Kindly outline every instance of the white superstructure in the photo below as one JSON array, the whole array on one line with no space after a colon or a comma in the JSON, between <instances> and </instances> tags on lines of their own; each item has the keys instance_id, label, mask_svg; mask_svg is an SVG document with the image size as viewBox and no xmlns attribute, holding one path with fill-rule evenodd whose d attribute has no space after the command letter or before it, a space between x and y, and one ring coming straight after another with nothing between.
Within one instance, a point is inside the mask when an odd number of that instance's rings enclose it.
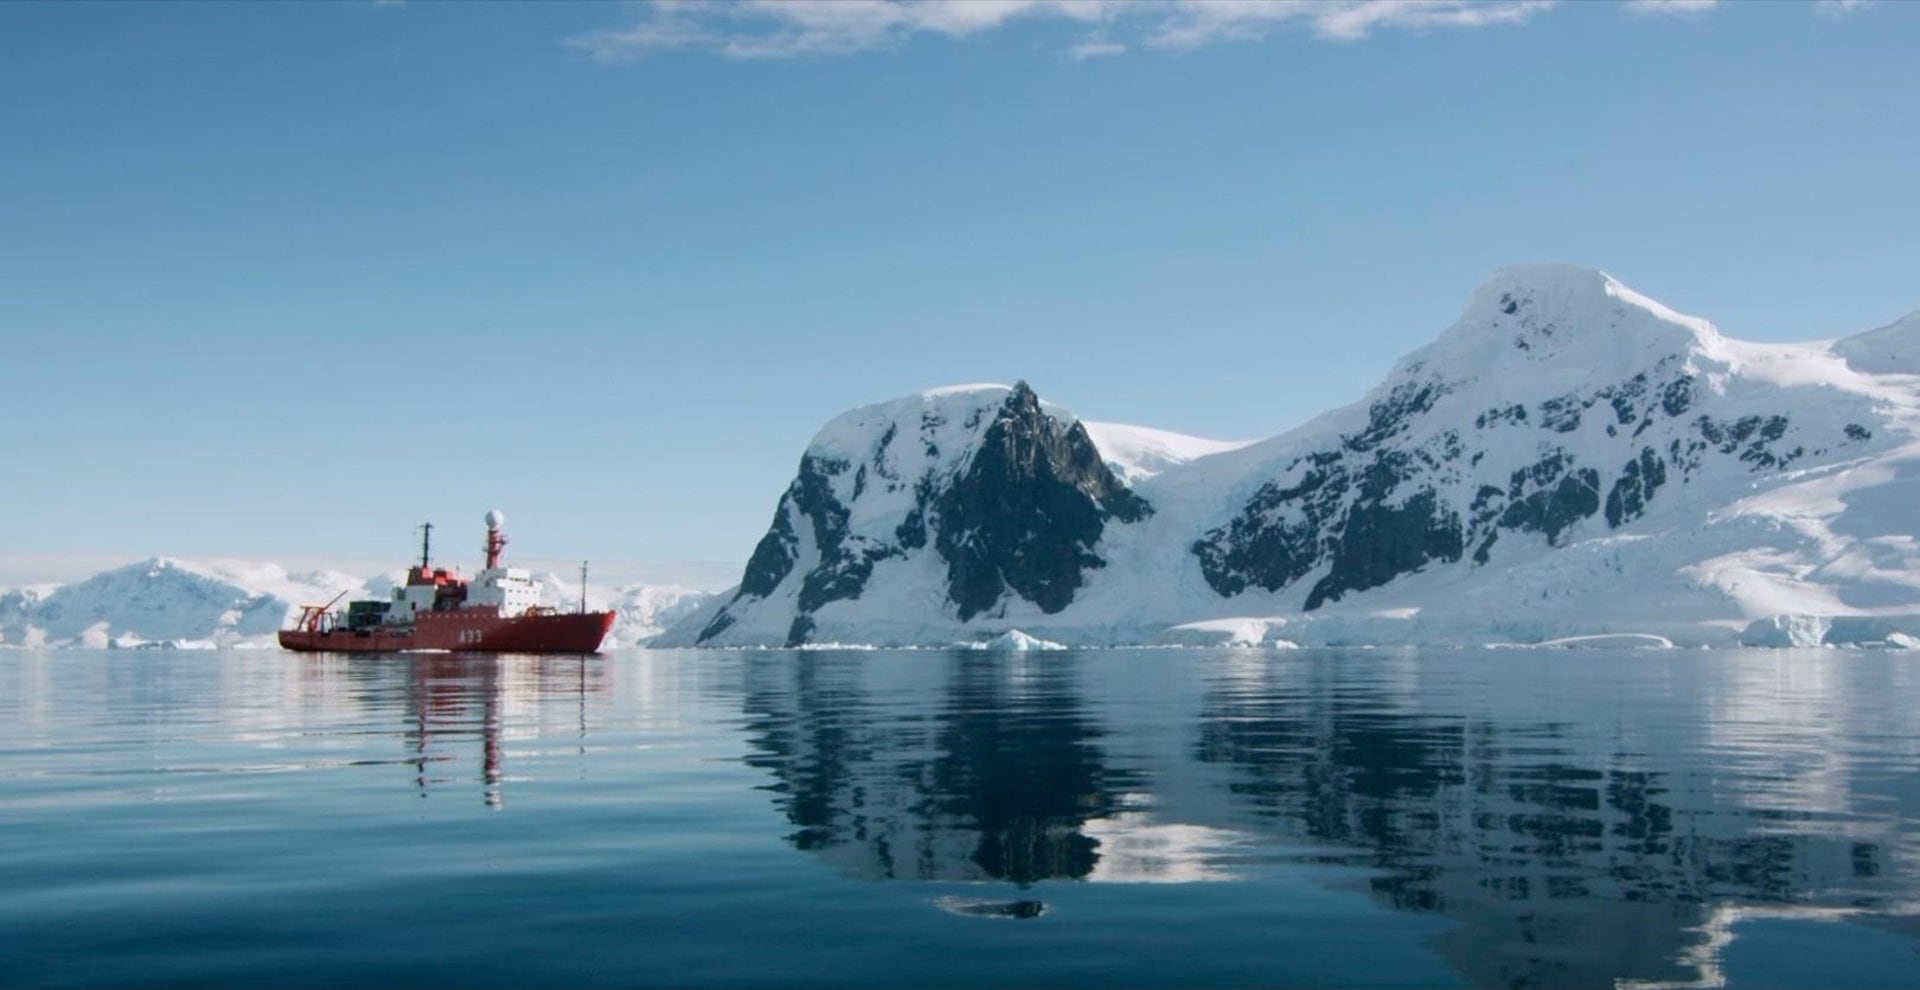
<instances>
[{"instance_id":1,"label":"white superstructure","mask_svg":"<svg viewBox=\"0 0 1920 990\"><path fill-rule=\"evenodd\" d=\"M529 609L540 606L540 592L530 571L519 568L494 567L481 570L469 583L464 607L492 605L498 607L500 616L511 617L523 614Z\"/></svg>"}]
</instances>

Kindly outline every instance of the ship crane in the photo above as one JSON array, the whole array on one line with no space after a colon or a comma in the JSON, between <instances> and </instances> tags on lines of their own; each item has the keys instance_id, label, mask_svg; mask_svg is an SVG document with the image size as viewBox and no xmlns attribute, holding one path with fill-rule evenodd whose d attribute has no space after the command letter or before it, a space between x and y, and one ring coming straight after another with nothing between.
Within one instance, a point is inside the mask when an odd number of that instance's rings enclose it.
<instances>
[{"instance_id":1,"label":"ship crane","mask_svg":"<svg viewBox=\"0 0 1920 990\"><path fill-rule=\"evenodd\" d=\"M349 593L350 589L341 592L324 605L301 605L302 614L296 623L295 628L306 632L321 633L329 630L330 624L326 620L333 606Z\"/></svg>"}]
</instances>

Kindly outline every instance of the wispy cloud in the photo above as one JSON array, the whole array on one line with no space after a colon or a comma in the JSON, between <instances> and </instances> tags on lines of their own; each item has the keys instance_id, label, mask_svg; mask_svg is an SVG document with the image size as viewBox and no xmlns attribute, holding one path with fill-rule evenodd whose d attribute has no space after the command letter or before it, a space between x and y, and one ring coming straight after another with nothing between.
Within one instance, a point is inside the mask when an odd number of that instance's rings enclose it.
<instances>
[{"instance_id":1,"label":"wispy cloud","mask_svg":"<svg viewBox=\"0 0 1920 990\"><path fill-rule=\"evenodd\" d=\"M1625 6L1629 13L1644 16L1658 16L1681 17L1700 15L1713 10L1721 5L1721 0L1626 0Z\"/></svg>"},{"instance_id":2,"label":"wispy cloud","mask_svg":"<svg viewBox=\"0 0 1920 990\"><path fill-rule=\"evenodd\" d=\"M896 45L915 35L931 34L959 38L988 32L1018 20L1066 22L1087 27L1092 33L1066 51L1075 60L1118 55L1139 47L1185 50L1222 42L1256 40L1281 27L1301 28L1324 40L1355 42L1383 30L1463 29L1519 23L1552 6L1557 0L837 0L826 2L652 0L640 21L624 29L597 31L569 41L598 60L621 61L669 51L701 51L736 59L771 59L848 54Z\"/></svg>"},{"instance_id":3,"label":"wispy cloud","mask_svg":"<svg viewBox=\"0 0 1920 990\"><path fill-rule=\"evenodd\" d=\"M1071 47L1068 51L1068 57L1075 61L1082 61L1094 58L1117 56L1126 53L1129 49L1127 45L1102 39L1090 38Z\"/></svg>"},{"instance_id":4,"label":"wispy cloud","mask_svg":"<svg viewBox=\"0 0 1920 990\"><path fill-rule=\"evenodd\" d=\"M1875 0L1815 0L1814 4L1816 11L1825 16L1836 18L1844 17L1872 4Z\"/></svg>"},{"instance_id":5,"label":"wispy cloud","mask_svg":"<svg viewBox=\"0 0 1920 990\"><path fill-rule=\"evenodd\" d=\"M831 2L783 2L779 0L741 0L731 3L709 3L696 0L653 0L646 17L629 29L595 32L575 39L571 42L601 60L621 60L667 50L702 50L737 59L774 59L813 55L840 55L886 46L923 32L959 38L997 28L1018 17L1042 15L1089 22L1104 19L1112 0L835 0Z\"/></svg>"},{"instance_id":6,"label":"wispy cloud","mask_svg":"<svg viewBox=\"0 0 1920 990\"><path fill-rule=\"evenodd\" d=\"M1554 0L1186 0L1171 5L1171 9L1148 30L1148 43L1160 47L1186 49L1219 42L1260 39L1275 27L1288 24L1303 26L1322 39L1356 42L1381 29L1471 28L1518 23L1554 5Z\"/></svg>"},{"instance_id":7,"label":"wispy cloud","mask_svg":"<svg viewBox=\"0 0 1920 990\"><path fill-rule=\"evenodd\" d=\"M628 28L592 32L567 42L601 61L624 61L668 51L697 51L743 60L843 55L895 46L921 34L961 38L992 32L1016 21L1051 22L1080 28L1081 39L1064 49L1073 61L1115 56L1141 49L1185 51L1222 43L1260 40L1279 30L1297 30L1326 41L1357 42L1381 32L1477 29L1525 22L1555 6L1558 0L731 0L649 0L640 19ZM1723 0L1621 0L1619 9L1641 18L1690 18L1735 6ZM1876 0L1814 0L1813 9L1829 17L1844 17Z\"/></svg>"}]
</instances>

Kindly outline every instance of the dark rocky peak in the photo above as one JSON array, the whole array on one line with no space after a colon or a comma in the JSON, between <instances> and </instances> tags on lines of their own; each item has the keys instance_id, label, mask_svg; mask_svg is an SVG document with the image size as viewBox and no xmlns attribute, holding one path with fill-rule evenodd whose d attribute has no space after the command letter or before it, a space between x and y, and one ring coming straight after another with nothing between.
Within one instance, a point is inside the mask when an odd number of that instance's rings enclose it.
<instances>
[{"instance_id":1,"label":"dark rocky peak","mask_svg":"<svg viewBox=\"0 0 1920 990\"><path fill-rule=\"evenodd\" d=\"M1038 396L1024 380L1017 382L982 439L980 450L975 454L972 470L1003 474L1006 480L1029 478L1052 478L1068 485L1095 500L1106 514L1130 523L1152 511L1145 501L1132 492L1107 466L1085 428L1076 418L1066 422L1043 411Z\"/></svg>"},{"instance_id":2,"label":"dark rocky peak","mask_svg":"<svg viewBox=\"0 0 1920 990\"><path fill-rule=\"evenodd\" d=\"M934 502L932 515L939 533L934 545L948 565L949 595L963 621L994 607L1009 590L1051 614L1065 608L1084 581L1085 570L1105 566L1094 550L1110 518L1129 524L1150 515L1152 507L1117 479L1079 421L1064 422L1045 413L1035 392L1023 381L1016 384L963 473Z\"/></svg>"},{"instance_id":3,"label":"dark rocky peak","mask_svg":"<svg viewBox=\"0 0 1920 990\"><path fill-rule=\"evenodd\" d=\"M1096 549L1109 523L1143 520L1153 509L1112 472L1082 423L1044 405L1026 382L1013 386L960 386L864 407L835 418L816 436L747 566L736 598L714 616L699 638L710 642L738 624L746 610L791 601L793 609L784 639L791 645L809 641L818 627L813 614L827 605L862 598L883 562L907 558L930 548L945 565L949 600L962 622L998 606L1010 593L1054 614L1071 603L1088 570L1106 565Z\"/></svg>"}]
</instances>

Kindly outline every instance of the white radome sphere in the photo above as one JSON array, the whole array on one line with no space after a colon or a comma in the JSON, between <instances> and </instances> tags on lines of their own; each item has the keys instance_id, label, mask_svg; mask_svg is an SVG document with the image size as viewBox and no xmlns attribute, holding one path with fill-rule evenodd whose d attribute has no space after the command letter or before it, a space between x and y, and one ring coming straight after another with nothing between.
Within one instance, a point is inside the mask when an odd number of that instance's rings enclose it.
<instances>
[{"instance_id":1,"label":"white radome sphere","mask_svg":"<svg viewBox=\"0 0 1920 990\"><path fill-rule=\"evenodd\" d=\"M496 509L488 512L485 518L485 521L489 529L498 529L502 527L504 523L504 514L500 511Z\"/></svg>"}]
</instances>

